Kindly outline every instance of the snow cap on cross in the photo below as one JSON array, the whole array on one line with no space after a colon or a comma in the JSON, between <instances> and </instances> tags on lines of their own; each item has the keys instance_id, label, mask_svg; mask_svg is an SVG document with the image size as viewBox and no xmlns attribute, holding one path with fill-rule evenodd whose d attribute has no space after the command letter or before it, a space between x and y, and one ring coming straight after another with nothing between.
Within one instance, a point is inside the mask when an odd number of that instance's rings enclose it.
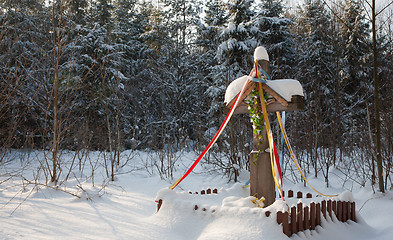
<instances>
[{"instance_id":1,"label":"snow cap on cross","mask_svg":"<svg viewBox=\"0 0 393 240\"><path fill-rule=\"evenodd\" d=\"M256 48L254 52L254 61L264 60L269 61L269 56L266 49L264 47L260 46Z\"/></svg>"}]
</instances>

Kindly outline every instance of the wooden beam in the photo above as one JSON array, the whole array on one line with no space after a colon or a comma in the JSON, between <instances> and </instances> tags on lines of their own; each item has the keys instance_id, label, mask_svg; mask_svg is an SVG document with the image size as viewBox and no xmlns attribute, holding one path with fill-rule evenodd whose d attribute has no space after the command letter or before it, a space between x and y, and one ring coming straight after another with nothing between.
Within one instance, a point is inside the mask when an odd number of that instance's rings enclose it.
<instances>
[{"instance_id":1,"label":"wooden beam","mask_svg":"<svg viewBox=\"0 0 393 240\"><path fill-rule=\"evenodd\" d=\"M303 96L295 95L296 96L292 96L291 102L287 102L288 104L286 107L277 101L275 101L267 102L267 111L270 112L285 111L290 112L288 111L304 110L305 106L304 98ZM235 110L234 114L249 114L248 105L247 103L243 101L243 102L239 103L238 107ZM229 111L229 107L228 109L227 107L226 112Z\"/></svg>"},{"instance_id":2,"label":"wooden beam","mask_svg":"<svg viewBox=\"0 0 393 240\"><path fill-rule=\"evenodd\" d=\"M241 97L240 95L240 102L237 108L241 107L240 106L240 105L244 104L246 105L246 109L248 112L247 107L247 103L244 102L245 99L251 92L255 87L256 86L255 82L249 82L245 89L244 93ZM235 97L228 103L226 107L228 109L224 112L228 112L229 110L233 105L235 103L236 97ZM236 110L237 110L236 108L234 113L236 114Z\"/></svg>"},{"instance_id":3,"label":"wooden beam","mask_svg":"<svg viewBox=\"0 0 393 240\"><path fill-rule=\"evenodd\" d=\"M287 101L267 85L263 83L262 88L271 96L277 101L275 102L267 102L267 112L285 111L289 111L304 110L305 105L303 96L296 95L292 97L290 102ZM249 113L248 105L245 100L251 92L256 86L256 82L249 82L246 87L244 94L240 98L240 102L238 106L235 110L234 114L245 114ZM227 104L226 108L227 108L225 112L228 112L235 102L236 98L234 98ZM251 75L254 73L252 71Z\"/></svg>"},{"instance_id":4,"label":"wooden beam","mask_svg":"<svg viewBox=\"0 0 393 240\"><path fill-rule=\"evenodd\" d=\"M266 84L264 83L262 83L262 88L282 105L285 107L289 106L288 105L288 102L272 89Z\"/></svg>"}]
</instances>

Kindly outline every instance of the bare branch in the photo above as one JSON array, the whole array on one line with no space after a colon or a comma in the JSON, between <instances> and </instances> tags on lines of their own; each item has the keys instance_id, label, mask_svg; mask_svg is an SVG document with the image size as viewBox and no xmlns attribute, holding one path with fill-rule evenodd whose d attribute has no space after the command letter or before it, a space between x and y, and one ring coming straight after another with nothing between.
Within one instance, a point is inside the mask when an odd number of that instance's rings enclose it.
<instances>
[{"instance_id":1,"label":"bare branch","mask_svg":"<svg viewBox=\"0 0 393 240\"><path fill-rule=\"evenodd\" d=\"M383 12L385 10L391 5L393 4L393 1L390 2L390 3L386 5L383 9L376 13L375 16L377 16Z\"/></svg>"}]
</instances>

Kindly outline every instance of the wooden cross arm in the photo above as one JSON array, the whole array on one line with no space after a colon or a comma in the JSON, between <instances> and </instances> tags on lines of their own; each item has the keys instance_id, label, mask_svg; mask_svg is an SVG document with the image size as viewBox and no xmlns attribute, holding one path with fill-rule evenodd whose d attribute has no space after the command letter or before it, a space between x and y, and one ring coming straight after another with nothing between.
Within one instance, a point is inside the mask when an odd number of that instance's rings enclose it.
<instances>
[{"instance_id":1,"label":"wooden cross arm","mask_svg":"<svg viewBox=\"0 0 393 240\"><path fill-rule=\"evenodd\" d=\"M281 104L277 101L273 99L272 100L267 102L267 110L268 112L287 111L291 111L304 110L305 106L304 102L304 98L303 96L295 95L296 96L292 96L291 100L286 107ZM243 101L241 101L235 110L234 114L248 114L249 112L248 108L248 104ZM226 111L229 111L230 108L228 104Z\"/></svg>"},{"instance_id":2,"label":"wooden cross arm","mask_svg":"<svg viewBox=\"0 0 393 240\"><path fill-rule=\"evenodd\" d=\"M266 84L264 83L262 83L262 88L276 100L282 105L285 107L287 107L288 106L288 102L278 94Z\"/></svg>"}]
</instances>

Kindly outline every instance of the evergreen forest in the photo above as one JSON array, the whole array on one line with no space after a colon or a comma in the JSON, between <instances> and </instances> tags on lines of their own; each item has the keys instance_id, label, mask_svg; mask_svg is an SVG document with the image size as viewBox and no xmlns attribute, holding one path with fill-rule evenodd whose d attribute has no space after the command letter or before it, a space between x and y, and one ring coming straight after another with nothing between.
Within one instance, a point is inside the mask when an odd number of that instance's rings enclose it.
<instances>
[{"instance_id":1,"label":"evergreen forest","mask_svg":"<svg viewBox=\"0 0 393 240\"><path fill-rule=\"evenodd\" d=\"M57 183L64 178L65 169L62 160L62 151L72 151L77 159L87 151L97 151L105 153L108 178L114 179L117 170L126 164L120 160L120 153L127 150L152 152L156 157L145 168L158 172L164 179L173 179L173 172L182 164L178 161L181 151L200 153L216 132L228 111L224 103L225 91L230 82L249 73L253 66L253 51L258 46L264 46L270 55L271 79L296 79L302 84L305 96L305 110L286 113L286 128L296 155L309 176L323 176L329 186L329 168L334 167L363 184L370 182L381 192L392 187L393 161L393 28L392 7L390 1L376 9L368 0L304 0L295 8L288 8L284 0L175 0L50 0L0 0L0 165L6 164L9 159L8 154L14 150L39 150L47 153L41 168L48 181ZM223 134L203 161L212 165L209 170L228 176L236 181L240 171L249 169L249 154L251 150L253 130L249 115L234 115ZM285 160L283 170L290 174L292 170L289 160ZM276 121L272 116L273 131L279 136Z\"/></svg>"}]
</instances>

